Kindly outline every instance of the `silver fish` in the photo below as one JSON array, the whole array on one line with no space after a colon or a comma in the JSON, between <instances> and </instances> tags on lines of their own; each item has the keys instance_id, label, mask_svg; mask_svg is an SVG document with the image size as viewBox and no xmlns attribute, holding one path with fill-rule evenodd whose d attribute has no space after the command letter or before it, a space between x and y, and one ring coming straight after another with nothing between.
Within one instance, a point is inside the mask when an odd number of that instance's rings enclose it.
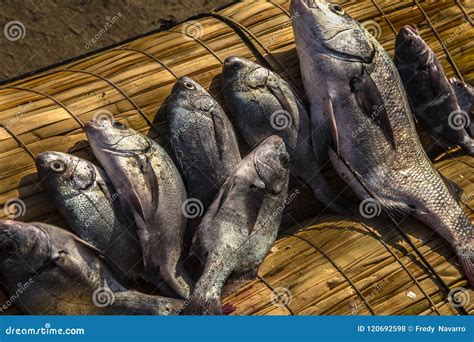
<instances>
[{"instance_id":1,"label":"silver fish","mask_svg":"<svg viewBox=\"0 0 474 342\"><path fill-rule=\"evenodd\" d=\"M470 283L474 285L474 272L473 257L474 245L472 224L453 197L426 155L418 138L407 98L399 76L392 60L375 38L368 33L363 26L347 15L341 6L321 1L291 1L292 15L298 14L298 20L293 20L293 25L304 84L311 104L311 115L321 121L325 120L332 137L331 159L338 173L345 178L360 198L372 200L383 208L397 223L411 214L444 238L455 250Z\"/></svg>"},{"instance_id":2,"label":"silver fish","mask_svg":"<svg viewBox=\"0 0 474 342\"><path fill-rule=\"evenodd\" d=\"M115 189L121 193L120 200L124 207L124 211L134 219L136 223L143 253L146 271L152 273L159 272L171 288L182 297L189 296L193 283L182 265L182 245L186 224L186 218L183 213L182 207L186 200L186 192L179 173L166 151L156 142L117 121L97 120L85 124L86 134L96 157L104 168Z\"/></svg>"},{"instance_id":3,"label":"silver fish","mask_svg":"<svg viewBox=\"0 0 474 342\"><path fill-rule=\"evenodd\" d=\"M474 138L474 89L471 85L456 78L452 76L449 80L452 87L456 95L461 110L468 114L469 120L468 132L471 138Z\"/></svg>"},{"instance_id":4,"label":"silver fish","mask_svg":"<svg viewBox=\"0 0 474 342\"><path fill-rule=\"evenodd\" d=\"M54 204L68 223L74 233L100 250L107 256L108 265L119 277L120 281L127 281L123 277L130 278L135 281L144 280L157 287L161 287L163 280L155 274L145 274L143 264L141 248L135 225L125 218L120 208L119 200L120 194L114 190L103 170L90 162L75 156L59 152L46 152L36 156L36 164L39 176L46 187Z\"/></svg>"},{"instance_id":5,"label":"silver fish","mask_svg":"<svg viewBox=\"0 0 474 342\"><path fill-rule=\"evenodd\" d=\"M275 73L255 63L241 57L228 57L224 63L223 74L224 78L223 87L224 97L240 132L248 144L253 148L271 135L278 135L283 139L290 155L291 163L291 173L308 184L318 199L327 206L342 214L347 214L349 206L333 192L321 171L323 166L328 160L327 151L319 141L325 133L316 125L311 126L310 117L300 100L295 94L288 83Z\"/></svg>"},{"instance_id":6,"label":"silver fish","mask_svg":"<svg viewBox=\"0 0 474 342\"><path fill-rule=\"evenodd\" d=\"M416 27L412 25L407 25L401 28L397 36L395 50L395 63L407 92L408 98L418 122L422 125L437 144L446 149L454 145L460 145L469 155L474 156L474 141L469 135L466 129L468 125L469 118L467 112L463 112L460 108L455 94L434 51L426 44L417 31Z\"/></svg>"},{"instance_id":7,"label":"silver fish","mask_svg":"<svg viewBox=\"0 0 474 342\"><path fill-rule=\"evenodd\" d=\"M233 276L234 280L241 279L255 279L260 265L276 237L281 219L287 194L289 171L289 157L282 139L277 136L271 136L263 142L241 161L223 185L203 219L196 233L191 250L205 264L203 273L190 297L189 305L185 305L182 314L188 315L201 314L222 314L220 303L221 290L229 276Z\"/></svg>"},{"instance_id":8,"label":"silver fish","mask_svg":"<svg viewBox=\"0 0 474 342\"><path fill-rule=\"evenodd\" d=\"M9 296L15 299L14 303L24 314L81 315L128 315L132 314L147 315L168 315L179 310L184 302L180 300L148 295L125 289L114 277L102 260L99 251L89 244L67 231L57 227L42 223L26 223L11 221L0 221L0 279Z\"/></svg>"},{"instance_id":9,"label":"silver fish","mask_svg":"<svg viewBox=\"0 0 474 342\"><path fill-rule=\"evenodd\" d=\"M200 85L188 77L181 77L173 87L172 94L167 105L168 119L170 127L170 140L177 159L184 173L187 182L188 198L199 200L202 207L197 209L203 214L210 204L227 177L241 160L237 139L231 123L223 110L216 100Z\"/></svg>"}]
</instances>

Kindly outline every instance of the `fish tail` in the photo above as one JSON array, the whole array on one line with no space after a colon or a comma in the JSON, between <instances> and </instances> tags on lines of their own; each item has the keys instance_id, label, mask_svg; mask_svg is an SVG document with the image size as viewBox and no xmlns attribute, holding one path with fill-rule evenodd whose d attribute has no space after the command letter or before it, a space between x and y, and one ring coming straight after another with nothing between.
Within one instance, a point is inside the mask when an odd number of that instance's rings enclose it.
<instances>
[{"instance_id":1,"label":"fish tail","mask_svg":"<svg viewBox=\"0 0 474 342\"><path fill-rule=\"evenodd\" d=\"M309 181L309 185L313 192L316 198L327 207L339 214L346 216L352 216L354 213L352 208L353 206L344 199L340 194L336 194L331 188L329 184L322 174L323 173L318 173L312 177Z\"/></svg>"},{"instance_id":2,"label":"fish tail","mask_svg":"<svg viewBox=\"0 0 474 342\"><path fill-rule=\"evenodd\" d=\"M457 252L457 255L459 259L462 268L471 287L474 288L474 250L472 249L464 249Z\"/></svg>"},{"instance_id":3,"label":"fish tail","mask_svg":"<svg viewBox=\"0 0 474 342\"><path fill-rule=\"evenodd\" d=\"M189 301L185 301L183 309L181 311L180 315L223 315L220 299L218 295L210 297L204 296L202 292L195 291L190 297Z\"/></svg>"},{"instance_id":4,"label":"fish tail","mask_svg":"<svg viewBox=\"0 0 474 342\"><path fill-rule=\"evenodd\" d=\"M183 265L168 265L170 266L160 267L160 272L168 285L179 295L183 298L187 298L189 297L194 286L194 282L193 281L184 268Z\"/></svg>"}]
</instances>

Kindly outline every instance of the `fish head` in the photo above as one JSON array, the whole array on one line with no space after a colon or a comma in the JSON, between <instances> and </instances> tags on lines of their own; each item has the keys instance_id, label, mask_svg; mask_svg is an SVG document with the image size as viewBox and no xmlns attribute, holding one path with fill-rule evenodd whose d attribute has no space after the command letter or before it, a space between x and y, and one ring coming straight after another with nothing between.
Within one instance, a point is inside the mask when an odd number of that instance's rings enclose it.
<instances>
[{"instance_id":1,"label":"fish head","mask_svg":"<svg viewBox=\"0 0 474 342\"><path fill-rule=\"evenodd\" d=\"M73 195L89 188L94 185L97 177L97 170L93 164L75 156L59 152L46 152L38 155L35 159L39 177L49 185L49 189L58 189L59 194Z\"/></svg>"},{"instance_id":2,"label":"fish head","mask_svg":"<svg viewBox=\"0 0 474 342\"><path fill-rule=\"evenodd\" d=\"M179 78L173 87L171 95L167 105L167 110L170 122L179 121L180 128L184 124L194 121L199 118L192 118L195 116L201 117L203 115L208 117L210 112L215 108L216 102L212 96L197 82L186 76Z\"/></svg>"},{"instance_id":3,"label":"fish head","mask_svg":"<svg viewBox=\"0 0 474 342\"><path fill-rule=\"evenodd\" d=\"M270 71L256 63L244 58L235 56L232 56L225 59L223 69L224 85L233 87L236 90L244 92L265 86L270 76Z\"/></svg>"},{"instance_id":4,"label":"fish head","mask_svg":"<svg viewBox=\"0 0 474 342\"><path fill-rule=\"evenodd\" d=\"M396 38L395 49L395 62L397 66L410 70L416 70L421 69L421 67L427 64L430 58L430 49L419 34L415 25L405 25L400 30Z\"/></svg>"},{"instance_id":5,"label":"fish head","mask_svg":"<svg viewBox=\"0 0 474 342\"><path fill-rule=\"evenodd\" d=\"M38 227L33 223L27 223L8 220L0 220L0 274L2 278L17 275L23 272L29 274L33 274L37 271L49 261L51 257L51 242L49 234L44 230Z\"/></svg>"},{"instance_id":6,"label":"fish head","mask_svg":"<svg viewBox=\"0 0 474 342\"><path fill-rule=\"evenodd\" d=\"M121 122L107 119L95 119L85 124L84 128L89 142L95 154L101 162L109 159L114 155L121 155L128 156L131 154L139 154L148 152L151 148L151 145L147 138Z\"/></svg>"},{"instance_id":7,"label":"fish head","mask_svg":"<svg viewBox=\"0 0 474 342\"><path fill-rule=\"evenodd\" d=\"M339 5L330 3L325 1L307 0L291 0L291 7L292 23L298 45L310 46L317 51L339 59L369 63L371 62L375 53L375 48L373 44L375 40L364 27L346 13L344 9Z\"/></svg>"},{"instance_id":8,"label":"fish head","mask_svg":"<svg viewBox=\"0 0 474 342\"><path fill-rule=\"evenodd\" d=\"M265 140L255 148L253 158L257 175L264 184L267 191L274 195L279 194L285 187L288 178L290 162L290 158L283 140L281 137L274 135Z\"/></svg>"}]
</instances>

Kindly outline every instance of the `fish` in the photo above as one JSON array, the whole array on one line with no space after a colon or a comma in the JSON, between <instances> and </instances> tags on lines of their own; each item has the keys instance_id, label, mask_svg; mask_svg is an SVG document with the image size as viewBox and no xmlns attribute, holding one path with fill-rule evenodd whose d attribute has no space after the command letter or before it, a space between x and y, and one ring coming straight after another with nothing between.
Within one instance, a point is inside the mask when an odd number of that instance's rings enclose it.
<instances>
[{"instance_id":1,"label":"fish","mask_svg":"<svg viewBox=\"0 0 474 342\"><path fill-rule=\"evenodd\" d=\"M124 216L120 207L120 198L121 194L114 189L105 173L101 168L86 160L69 154L58 152L45 152L36 156L36 165L39 177L45 186L55 206L66 220L69 226L75 234L104 253L108 265L122 283L126 283L130 280L132 284L143 280L151 284L156 288L162 287L163 279L154 274L146 274L143 265L141 248L135 225Z\"/></svg>"},{"instance_id":2,"label":"fish","mask_svg":"<svg viewBox=\"0 0 474 342\"><path fill-rule=\"evenodd\" d=\"M325 121L332 138L329 150L330 158L337 172L347 182L362 201L360 208L361 213L367 209L367 202L383 211L398 225L408 216L412 215L442 237L452 246L471 285L474 284L473 250L474 246L472 223L450 192L424 151L417 134L409 103L401 79L389 55L372 35L359 23L347 14L341 6L323 1L294 1L290 4L292 15L299 17L292 23L304 86L311 105L311 116L319 116L318 120Z\"/></svg>"},{"instance_id":3,"label":"fish","mask_svg":"<svg viewBox=\"0 0 474 342\"><path fill-rule=\"evenodd\" d=\"M169 315L179 311L183 304L182 300L150 295L127 289L118 282L101 257L101 253L94 247L66 230L48 224L35 222L27 223L8 220L1 220L0 225L0 280L15 306L24 314L45 315Z\"/></svg>"},{"instance_id":4,"label":"fish","mask_svg":"<svg viewBox=\"0 0 474 342\"><path fill-rule=\"evenodd\" d=\"M224 183L205 215L195 234L191 251L204 265L203 273L197 282L194 291L181 312L182 315L222 315L221 300L222 288L227 280L238 281L255 279L260 265L277 236L287 196L290 160L283 140L277 136L271 136L262 142L239 163Z\"/></svg>"},{"instance_id":5,"label":"fish","mask_svg":"<svg viewBox=\"0 0 474 342\"><path fill-rule=\"evenodd\" d=\"M223 90L224 98L238 128L245 141L253 148L271 135L278 135L283 139L290 155L291 162L290 169L291 174L302 180L309 185L316 197L326 206L341 214L347 214L349 205L334 193L321 171L328 158L323 145L318 142L326 133L316 125L311 125L310 117L301 101L286 81L277 74L258 64L241 57L231 56L224 61L223 74Z\"/></svg>"},{"instance_id":6,"label":"fish","mask_svg":"<svg viewBox=\"0 0 474 342\"><path fill-rule=\"evenodd\" d=\"M172 289L180 296L184 298L188 297L193 286L193 282L182 264L183 252L183 240L187 221L182 209L187 198L185 188L179 172L168 154L158 143L118 121L106 120L94 120L85 124L85 131L93 152L95 156L105 170L115 189L121 193L120 202L125 213L135 221L143 255L145 271L152 273L158 272Z\"/></svg>"},{"instance_id":7,"label":"fish","mask_svg":"<svg viewBox=\"0 0 474 342\"><path fill-rule=\"evenodd\" d=\"M169 101L167 103L167 112L170 131L170 141L179 165L186 178L189 208L194 202L195 212L189 211L190 216L202 216L209 206L220 188L234 168L241 160L237 139L231 123L220 105L200 84L188 77L180 77L174 85Z\"/></svg>"},{"instance_id":8,"label":"fish","mask_svg":"<svg viewBox=\"0 0 474 342\"><path fill-rule=\"evenodd\" d=\"M414 25L405 25L400 29L396 39L394 61L404 85L414 114L416 119L432 138L435 144L445 149L458 144L469 156L474 156L474 141L468 133L469 114L460 108L456 95L435 53L422 38Z\"/></svg>"},{"instance_id":9,"label":"fish","mask_svg":"<svg viewBox=\"0 0 474 342\"><path fill-rule=\"evenodd\" d=\"M468 133L472 139L474 136L474 88L469 84L458 79L452 76L449 80L454 92L456 95L461 110L468 114L469 120Z\"/></svg>"}]
</instances>

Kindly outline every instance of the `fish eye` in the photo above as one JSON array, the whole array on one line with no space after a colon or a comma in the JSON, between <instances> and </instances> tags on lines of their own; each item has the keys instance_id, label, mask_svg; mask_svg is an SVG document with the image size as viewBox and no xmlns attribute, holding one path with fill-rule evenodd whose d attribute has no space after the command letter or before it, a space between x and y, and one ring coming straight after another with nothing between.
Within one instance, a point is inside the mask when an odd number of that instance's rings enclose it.
<instances>
[{"instance_id":1,"label":"fish eye","mask_svg":"<svg viewBox=\"0 0 474 342\"><path fill-rule=\"evenodd\" d=\"M5 250L5 253L10 255L14 254L17 250L18 247L16 242L12 240L8 240L5 245L4 252Z\"/></svg>"},{"instance_id":2,"label":"fish eye","mask_svg":"<svg viewBox=\"0 0 474 342\"><path fill-rule=\"evenodd\" d=\"M185 87L190 90L194 90L195 88L194 84L190 83L192 82L186 81L185 80L184 85Z\"/></svg>"},{"instance_id":3,"label":"fish eye","mask_svg":"<svg viewBox=\"0 0 474 342\"><path fill-rule=\"evenodd\" d=\"M462 88L463 86L463 84L461 82L457 81L456 80L455 85L457 88Z\"/></svg>"},{"instance_id":4,"label":"fish eye","mask_svg":"<svg viewBox=\"0 0 474 342\"><path fill-rule=\"evenodd\" d=\"M344 9L340 6L339 5L331 4L330 7L331 10L335 13L339 15L344 15L345 13Z\"/></svg>"},{"instance_id":5,"label":"fish eye","mask_svg":"<svg viewBox=\"0 0 474 342\"><path fill-rule=\"evenodd\" d=\"M59 173L64 171L65 169L66 168L64 163L60 161L53 161L50 165L50 169L55 172Z\"/></svg>"},{"instance_id":6,"label":"fish eye","mask_svg":"<svg viewBox=\"0 0 474 342\"><path fill-rule=\"evenodd\" d=\"M283 168L287 169L288 168L290 163L290 159L288 153L283 153L279 155L280 162Z\"/></svg>"},{"instance_id":7,"label":"fish eye","mask_svg":"<svg viewBox=\"0 0 474 342\"><path fill-rule=\"evenodd\" d=\"M121 129L125 129L126 128L125 124L122 123L117 121L114 121L112 125L115 128Z\"/></svg>"}]
</instances>

